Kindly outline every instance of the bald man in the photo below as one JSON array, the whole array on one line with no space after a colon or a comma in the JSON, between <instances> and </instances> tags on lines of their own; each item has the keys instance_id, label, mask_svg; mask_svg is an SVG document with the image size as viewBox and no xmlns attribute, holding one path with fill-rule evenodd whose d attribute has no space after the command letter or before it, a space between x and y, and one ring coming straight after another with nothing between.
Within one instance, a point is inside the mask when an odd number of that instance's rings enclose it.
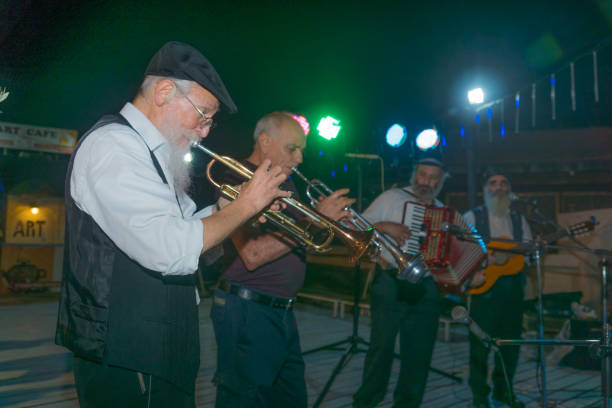
<instances>
[{"instance_id":1,"label":"bald man","mask_svg":"<svg viewBox=\"0 0 612 408\"><path fill-rule=\"evenodd\" d=\"M257 406L306 408L307 396L299 336L293 310L296 296L303 283L306 268L303 249L298 246L291 236L262 225L245 225L234 233L225 248L225 259L227 266L222 273L220 284L215 291L211 313L218 347L217 370L213 380L217 386L216 407L250 407ZM254 149L244 164L252 168L268 160L288 177L302 161L302 152L306 145L306 136L297 121L287 112L272 112L258 120L254 133ZM335 220L350 215L344 209L355 201L344 196L349 189L340 189L318 203L317 210ZM289 179L280 188L296 192L294 183ZM239 183L241 179L232 179L230 183ZM294 218L300 218L299 214L293 213Z\"/></svg>"}]
</instances>

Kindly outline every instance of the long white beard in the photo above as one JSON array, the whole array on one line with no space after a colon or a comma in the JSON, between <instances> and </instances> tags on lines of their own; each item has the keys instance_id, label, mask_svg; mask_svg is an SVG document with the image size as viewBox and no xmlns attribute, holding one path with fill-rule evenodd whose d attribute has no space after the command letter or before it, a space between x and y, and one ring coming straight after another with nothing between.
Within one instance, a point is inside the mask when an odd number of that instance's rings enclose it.
<instances>
[{"instance_id":1,"label":"long white beard","mask_svg":"<svg viewBox=\"0 0 612 408\"><path fill-rule=\"evenodd\" d=\"M186 138L191 141L198 141L198 136L189 132L182 128L169 126L163 133L170 143L171 151L168 167L176 190L180 192L187 192L191 184L191 164L185 160L185 156L190 150L190 144L185 144L184 138ZM184 146L178 144L183 142Z\"/></svg>"},{"instance_id":2,"label":"long white beard","mask_svg":"<svg viewBox=\"0 0 612 408\"><path fill-rule=\"evenodd\" d=\"M187 192L191 184L191 167L190 163L185 161L185 155L189 150L189 146L185 149L180 149L173 146L168 165L174 184L176 190L182 192Z\"/></svg>"},{"instance_id":3,"label":"long white beard","mask_svg":"<svg viewBox=\"0 0 612 408\"><path fill-rule=\"evenodd\" d=\"M484 201L487 208L493 215L499 216L503 216L507 215L509 210L511 201L509 194L490 194L485 192L484 197Z\"/></svg>"}]
</instances>

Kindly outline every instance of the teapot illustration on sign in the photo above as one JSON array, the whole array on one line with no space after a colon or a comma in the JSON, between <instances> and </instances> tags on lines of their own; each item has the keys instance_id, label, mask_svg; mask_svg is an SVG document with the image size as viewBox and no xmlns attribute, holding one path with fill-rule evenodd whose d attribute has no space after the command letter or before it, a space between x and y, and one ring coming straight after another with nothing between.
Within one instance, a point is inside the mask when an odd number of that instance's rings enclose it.
<instances>
[{"instance_id":1,"label":"teapot illustration on sign","mask_svg":"<svg viewBox=\"0 0 612 408\"><path fill-rule=\"evenodd\" d=\"M47 271L43 269L39 268L32 264L26 261L22 261L8 269L8 271L4 272L4 276L10 285L13 285L17 283L33 283L38 281L42 278L46 278Z\"/></svg>"}]
</instances>

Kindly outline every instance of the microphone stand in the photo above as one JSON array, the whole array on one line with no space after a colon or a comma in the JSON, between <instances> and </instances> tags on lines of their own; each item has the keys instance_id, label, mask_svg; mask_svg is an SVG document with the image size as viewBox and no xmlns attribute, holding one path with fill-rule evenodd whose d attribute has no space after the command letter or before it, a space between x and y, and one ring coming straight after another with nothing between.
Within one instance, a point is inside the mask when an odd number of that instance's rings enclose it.
<instances>
[{"instance_id":1,"label":"microphone stand","mask_svg":"<svg viewBox=\"0 0 612 408\"><path fill-rule=\"evenodd\" d=\"M541 367L545 371L546 366L542 363L544 359L543 348L546 345L569 345L587 347L597 346L599 349L599 354L602 360L601 371L601 384L604 408L610 408L610 378L612 363L611 358L611 328L608 322L607 311L607 268L608 266L607 257L612 256L612 251L603 249L593 249L578 247L570 247L564 246L535 244L539 246L536 250L536 255L549 248L584 252L602 256L601 267L602 289L601 293L602 307L602 331L600 339L574 340L567 340L545 339L543 335L543 325L540 329L540 339L527 340L523 339L498 339L494 342L498 345L505 345L520 346L521 344L530 345L536 345L540 347ZM546 394L545 373L543 370L542 398L541 405L546 407L548 403ZM541 308L541 298L539 298L538 312L540 320Z\"/></svg>"},{"instance_id":2,"label":"microphone stand","mask_svg":"<svg viewBox=\"0 0 612 408\"><path fill-rule=\"evenodd\" d=\"M367 348L363 349L358 346L362 345L369 346L369 343L358 335L359 324L361 293L361 272L359 258L355 263L353 289L353 315L352 334L346 339L305 351L301 355L305 355L325 350L342 350L341 345L347 345L343 354L336 365L318 397L313 405L313 408L318 408L321 404L327 393L331 387L336 377L348 363L354 354L367 352ZM360 212L361 210L362 186L362 174L361 167L358 163L358 206Z\"/></svg>"},{"instance_id":3,"label":"microphone stand","mask_svg":"<svg viewBox=\"0 0 612 408\"><path fill-rule=\"evenodd\" d=\"M494 341L498 345L507 345L518 346L522 344L539 346L538 355L538 362L541 373L542 384L541 393L541 407L548 407L546 380L546 367L544 345L568 345L588 347L595 345L599 347L599 353L602 359L601 370L601 386L603 398L603 408L610 408L610 398L611 388L610 383L612 371L612 326L608 323L607 308L607 269L608 265L607 257L612 256L612 251L603 249L591 249L577 240L569 234L573 241L579 243L580 247L572 247L546 244L536 241L528 243L496 238L496 241L513 243L530 246L529 250L520 252L529 253L534 253L536 264L538 297L537 302L537 319L539 339L530 340L518 339L498 339ZM541 256L547 249L558 249L584 252L603 257L600 263L602 284L601 296L602 308L602 328L600 339L578 340L563 341L544 338L543 308ZM451 231L460 239L478 242L482 238L478 234L467 231ZM554 225L560 229L564 229L553 221L549 220L549 224ZM544 217L538 210L539 216Z\"/></svg>"}]
</instances>

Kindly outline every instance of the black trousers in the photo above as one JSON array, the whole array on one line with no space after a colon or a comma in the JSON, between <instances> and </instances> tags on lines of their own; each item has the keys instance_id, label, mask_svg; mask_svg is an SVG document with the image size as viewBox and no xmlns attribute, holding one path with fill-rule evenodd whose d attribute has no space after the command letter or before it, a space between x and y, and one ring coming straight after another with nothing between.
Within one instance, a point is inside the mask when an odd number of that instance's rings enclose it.
<instances>
[{"instance_id":1,"label":"black trousers","mask_svg":"<svg viewBox=\"0 0 612 408\"><path fill-rule=\"evenodd\" d=\"M217 386L216 407L238 408L245 407L278 407L307 408L307 393L305 379L305 368L300 345L298 332L293 310L282 309L256 303L216 289L214 293L211 313L217 346L217 369L213 381Z\"/></svg>"},{"instance_id":2,"label":"black trousers","mask_svg":"<svg viewBox=\"0 0 612 408\"><path fill-rule=\"evenodd\" d=\"M437 333L439 314L439 293L432 278L428 277L417 285L399 281L387 271L378 270L372 285L371 296L371 344L365 360L362 384L354 396L354 407L375 407L386 396L394 356L394 352L398 331L400 336L400 373L394 393L394 407L419 407L422 401Z\"/></svg>"},{"instance_id":3,"label":"black trousers","mask_svg":"<svg viewBox=\"0 0 612 408\"><path fill-rule=\"evenodd\" d=\"M76 388L80 407L85 408L121 408L126 407L159 408L174 407L195 408L195 398L194 393L188 393L174 385L158 377L118 367L107 366L74 356L73 364Z\"/></svg>"},{"instance_id":4,"label":"black trousers","mask_svg":"<svg viewBox=\"0 0 612 408\"><path fill-rule=\"evenodd\" d=\"M501 277L488 292L481 295L472 295L470 314L473 320L491 337L511 339L520 338L522 329L524 286L524 272L514 275ZM470 334L470 377L469 382L475 401L483 401L487 399L492 388L487 384L489 351L474 335ZM518 361L520 346L501 346L500 350L509 380L511 388ZM507 394L507 389L502 364L496 355L492 376L493 388L493 395L499 398Z\"/></svg>"}]
</instances>

